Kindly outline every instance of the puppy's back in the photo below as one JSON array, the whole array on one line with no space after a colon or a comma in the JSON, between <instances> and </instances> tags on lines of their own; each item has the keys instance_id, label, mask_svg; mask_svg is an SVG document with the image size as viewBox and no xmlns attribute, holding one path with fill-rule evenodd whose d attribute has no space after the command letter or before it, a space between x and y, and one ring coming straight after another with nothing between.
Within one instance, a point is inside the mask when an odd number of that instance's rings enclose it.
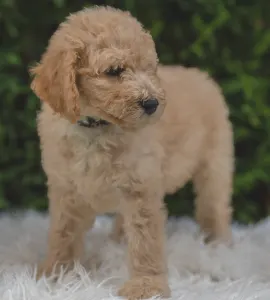
<instances>
[{"instance_id":1,"label":"puppy's back","mask_svg":"<svg viewBox=\"0 0 270 300\"><path fill-rule=\"evenodd\" d=\"M192 118L193 122L197 119L203 119L208 123L216 123L227 119L228 111L225 99L219 86L207 73L195 68L188 68L181 66L173 65L175 66L164 66L160 65L158 73L166 93L167 101L167 108L163 117L165 119L179 119L183 122Z\"/></svg>"}]
</instances>

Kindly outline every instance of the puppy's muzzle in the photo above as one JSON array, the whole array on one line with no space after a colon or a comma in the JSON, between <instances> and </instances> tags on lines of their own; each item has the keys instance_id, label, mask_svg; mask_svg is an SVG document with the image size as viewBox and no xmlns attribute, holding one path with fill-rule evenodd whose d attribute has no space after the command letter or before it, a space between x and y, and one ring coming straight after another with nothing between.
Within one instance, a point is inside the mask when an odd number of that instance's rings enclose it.
<instances>
[{"instance_id":1,"label":"puppy's muzzle","mask_svg":"<svg viewBox=\"0 0 270 300\"><path fill-rule=\"evenodd\" d=\"M148 99L139 101L139 105L144 109L144 111L147 115L151 115L156 111L159 104L158 100L154 98L150 98L152 99Z\"/></svg>"}]
</instances>

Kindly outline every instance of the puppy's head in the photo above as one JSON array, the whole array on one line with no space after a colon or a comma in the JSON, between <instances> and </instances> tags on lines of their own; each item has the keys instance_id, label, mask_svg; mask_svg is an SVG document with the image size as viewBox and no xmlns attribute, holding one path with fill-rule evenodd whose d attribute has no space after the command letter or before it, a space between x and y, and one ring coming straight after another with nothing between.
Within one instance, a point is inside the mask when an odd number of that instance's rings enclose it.
<instances>
[{"instance_id":1,"label":"puppy's head","mask_svg":"<svg viewBox=\"0 0 270 300\"><path fill-rule=\"evenodd\" d=\"M108 7L98 7L89 9L85 9L68 17L66 21L60 25L58 29L51 38L47 49L43 55L40 63L30 70L34 76L31 87L40 99L48 103L54 111L74 122L82 116L94 116L125 128L136 128L158 119L163 112L165 104L164 93L157 76L157 67L158 61L154 43L150 34L145 31L139 22L128 13Z\"/></svg>"}]
</instances>

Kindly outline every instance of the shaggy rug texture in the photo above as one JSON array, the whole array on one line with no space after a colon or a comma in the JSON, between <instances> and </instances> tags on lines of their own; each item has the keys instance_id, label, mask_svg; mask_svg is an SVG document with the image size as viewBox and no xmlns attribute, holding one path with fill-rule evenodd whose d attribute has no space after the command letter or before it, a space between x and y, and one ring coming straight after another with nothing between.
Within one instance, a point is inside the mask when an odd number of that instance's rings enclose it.
<instances>
[{"instance_id":1,"label":"shaggy rug texture","mask_svg":"<svg viewBox=\"0 0 270 300\"><path fill-rule=\"evenodd\" d=\"M0 223L0 300L105 300L113 299L118 300L122 298L116 296L117 289L128 277L125 259L125 244L119 245L107 239L111 226L111 219L103 217L97 219L94 229L87 234L87 257L83 260L82 265L78 264L74 270L66 275L60 277L58 281L53 283L42 277L37 283L34 279L35 264L44 257L46 249L46 238L48 226L48 217L32 212L17 216L1 215ZM203 245L202 236L198 235L198 227L191 219L181 219L172 219L168 222L167 229L168 238L167 247L167 255L169 270L169 281L172 292L172 299L187 300L270 300L270 219L263 222L253 227L245 227L234 225L233 230L234 241L232 246L221 245L217 246Z\"/></svg>"}]
</instances>

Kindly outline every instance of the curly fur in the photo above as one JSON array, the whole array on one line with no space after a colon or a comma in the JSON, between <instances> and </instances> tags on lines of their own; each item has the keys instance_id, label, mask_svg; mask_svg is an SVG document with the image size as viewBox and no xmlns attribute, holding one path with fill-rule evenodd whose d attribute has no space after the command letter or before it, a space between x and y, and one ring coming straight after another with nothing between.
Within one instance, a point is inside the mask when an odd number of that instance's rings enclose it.
<instances>
[{"instance_id":1,"label":"curly fur","mask_svg":"<svg viewBox=\"0 0 270 300\"><path fill-rule=\"evenodd\" d=\"M54 268L63 265L72 266L72 262L82 256L84 232L92 226L97 215L105 213L115 213L119 215L115 232L124 224L128 247L128 262L130 279L118 293L130 299L146 298L158 294L165 296L170 294L167 279L167 269L164 252L164 228L166 217L163 200L165 194L174 192L192 178L197 193L196 206L196 215L201 228L212 238L229 238L230 234L231 199L233 167L233 141L231 125L228 119L228 111L219 87L206 74L194 68L159 66L155 46L150 34L144 30L139 22L128 13L108 7L94 7L71 15L57 30L52 37L40 63L31 70L34 76L31 87L44 104L38 118L38 130L41 142L42 164L48 178L48 193L51 219L47 258L40 267L39 274L50 274ZM75 123L80 116L98 116L112 125L92 129L81 127ZM147 115L138 104L139 99L155 98L160 102L157 111L151 116ZM125 70L117 77L106 75L106 69L120 67Z\"/></svg>"}]
</instances>

